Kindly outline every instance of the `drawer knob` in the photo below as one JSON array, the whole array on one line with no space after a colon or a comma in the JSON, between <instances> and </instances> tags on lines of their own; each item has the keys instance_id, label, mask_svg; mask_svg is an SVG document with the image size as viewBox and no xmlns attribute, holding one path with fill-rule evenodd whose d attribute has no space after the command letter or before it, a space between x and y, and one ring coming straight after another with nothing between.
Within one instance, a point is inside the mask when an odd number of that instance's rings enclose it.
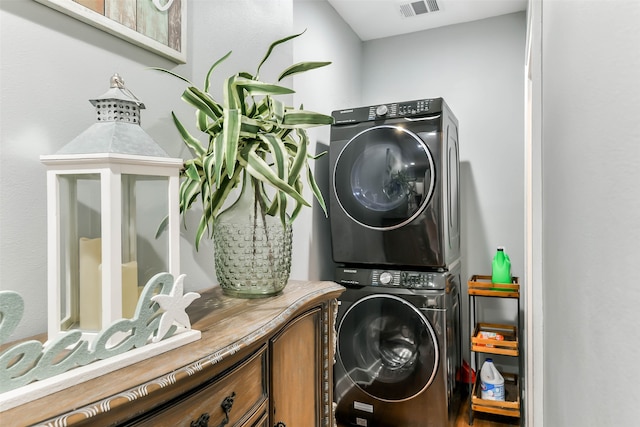
<instances>
[{"instance_id":1,"label":"drawer knob","mask_svg":"<svg viewBox=\"0 0 640 427\"><path fill-rule=\"evenodd\" d=\"M225 419L220 423L218 427L222 427L226 426L229 422L229 413L233 405L236 394L233 391L232 394L226 397L220 405L225 415ZM208 423L211 416L207 413L202 413L197 420L191 422L190 427L208 427Z\"/></svg>"},{"instance_id":2,"label":"drawer knob","mask_svg":"<svg viewBox=\"0 0 640 427\"><path fill-rule=\"evenodd\" d=\"M280 421L279 423L278 421L277 425L276 423L274 427L286 427L286 424Z\"/></svg>"}]
</instances>

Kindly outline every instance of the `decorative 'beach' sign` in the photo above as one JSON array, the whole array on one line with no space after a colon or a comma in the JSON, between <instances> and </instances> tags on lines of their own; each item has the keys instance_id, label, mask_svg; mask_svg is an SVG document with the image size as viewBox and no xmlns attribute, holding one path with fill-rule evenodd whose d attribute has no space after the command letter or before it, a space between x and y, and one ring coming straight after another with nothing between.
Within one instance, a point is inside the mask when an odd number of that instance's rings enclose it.
<instances>
[{"instance_id":1,"label":"decorative 'beach' sign","mask_svg":"<svg viewBox=\"0 0 640 427\"><path fill-rule=\"evenodd\" d=\"M77 330L66 331L58 337L43 344L36 340L21 342L0 353L0 411L24 403L25 399L32 400L136 362L142 360L149 355L156 355L200 338L200 332L192 330L185 309L201 295L193 292L184 294L183 282L185 275L180 276L174 281L170 273L159 273L149 280L142 292L133 318L118 320L100 332L92 342L82 340L82 333ZM0 291L0 344L4 344L18 326L24 312L24 301L18 293L11 291ZM57 381L48 381L57 376L64 377ZM42 380L48 380L47 384L38 385ZM144 346L153 351L142 351Z\"/></svg>"}]
</instances>

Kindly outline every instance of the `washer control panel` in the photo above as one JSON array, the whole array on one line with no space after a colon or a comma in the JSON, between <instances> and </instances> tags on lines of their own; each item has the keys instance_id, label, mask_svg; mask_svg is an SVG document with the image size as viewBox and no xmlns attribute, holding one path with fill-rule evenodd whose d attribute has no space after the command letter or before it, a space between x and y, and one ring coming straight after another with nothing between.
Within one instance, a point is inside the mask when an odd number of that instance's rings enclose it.
<instances>
[{"instance_id":1,"label":"washer control panel","mask_svg":"<svg viewBox=\"0 0 640 427\"><path fill-rule=\"evenodd\" d=\"M376 269L372 271L371 282L371 286L397 287L419 289L444 289L446 285L442 274L433 272L404 271Z\"/></svg>"},{"instance_id":2,"label":"washer control panel","mask_svg":"<svg viewBox=\"0 0 640 427\"><path fill-rule=\"evenodd\" d=\"M431 104L438 100L428 99L419 100L399 103L382 104L375 106L369 106L368 120L383 118L389 118L410 116L426 114L430 111Z\"/></svg>"},{"instance_id":3,"label":"washer control panel","mask_svg":"<svg viewBox=\"0 0 640 427\"><path fill-rule=\"evenodd\" d=\"M351 108L333 111L334 125L348 124L361 122L376 121L387 119L418 116L436 115L442 113L443 103L442 98L434 98L432 99L424 99L401 102L379 104L366 107Z\"/></svg>"}]
</instances>

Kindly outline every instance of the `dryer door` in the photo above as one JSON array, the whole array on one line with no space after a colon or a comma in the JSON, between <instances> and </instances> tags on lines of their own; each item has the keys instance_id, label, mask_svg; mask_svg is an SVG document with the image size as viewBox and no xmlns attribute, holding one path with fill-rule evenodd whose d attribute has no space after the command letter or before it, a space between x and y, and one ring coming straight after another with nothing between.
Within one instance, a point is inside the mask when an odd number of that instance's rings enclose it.
<instances>
[{"instance_id":1,"label":"dryer door","mask_svg":"<svg viewBox=\"0 0 640 427\"><path fill-rule=\"evenodd\" d=\"M434 161L426 144L414 133L398 125L380 125L359 133L346 144L338 156L333 173L334 191L338 202L345 213L352 219L363 226L374 229L389 230L401 227L415 219L429 202L434 192L435 178Z\"/></svg>"},{"instance_id":2,"label":"dryer door","mask_svg":"<svg viewBox=\"0 0 640 427\"><path fill-rule=\"evenodd\" d=\"M339 323L337 353L345 373L355 385L374 398L386 401L400 401L409 399L420 393L430 385L436 375L439 358L437 340L432 327L428 320L418 308L403 299L391 294L373 294L359 300L349 307Z\"/></svg>"}]
</instances>

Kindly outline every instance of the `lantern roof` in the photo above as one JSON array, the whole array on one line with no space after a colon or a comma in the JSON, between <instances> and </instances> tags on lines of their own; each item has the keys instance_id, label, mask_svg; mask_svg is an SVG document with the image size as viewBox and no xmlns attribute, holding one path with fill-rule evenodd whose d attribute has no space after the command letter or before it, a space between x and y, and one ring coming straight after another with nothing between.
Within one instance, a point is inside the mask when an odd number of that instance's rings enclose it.
<instances>
[{"instance_id":1,"label":"lantern roof","mask_svg":"<svg viewBox=\"0 0 640 427\"><path fill-rule=\"evenodd\" d=\"M123 79L116 73L111 77L109 90L99 97L90 101L96 109L96 122L59 150L55 154L80 154L113 153L160 157L170 157L140 126L140 110L145 108L144 104L133 95L124 85Z\"/></svg>"}]
</instances>

